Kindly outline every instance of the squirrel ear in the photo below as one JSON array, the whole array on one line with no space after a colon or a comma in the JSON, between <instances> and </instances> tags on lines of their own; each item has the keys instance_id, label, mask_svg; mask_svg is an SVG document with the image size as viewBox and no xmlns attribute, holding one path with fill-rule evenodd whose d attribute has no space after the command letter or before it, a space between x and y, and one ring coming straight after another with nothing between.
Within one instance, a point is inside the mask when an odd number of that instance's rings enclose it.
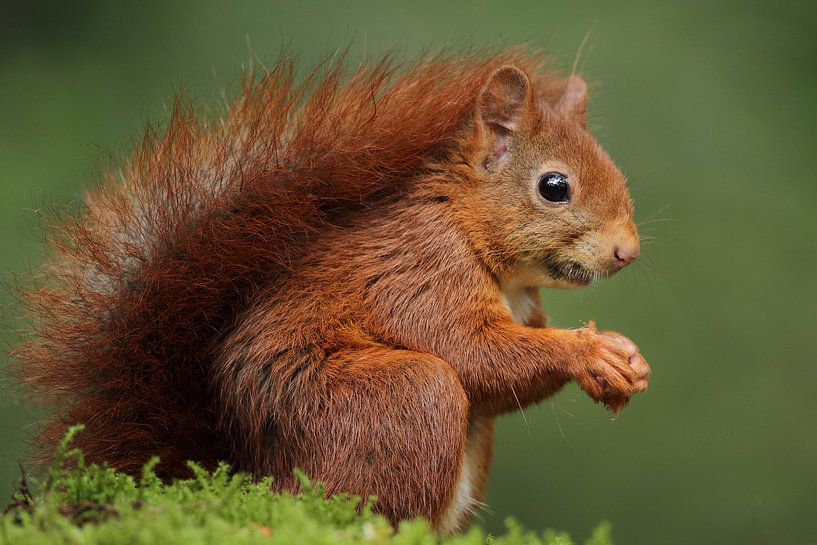
<instances>
[{"instance_id":1,"label":"squirrel ear","mask_svg":"<svg viewBox=\"0 0 817 545\"><path fill-rule=\"evenodd\" d=\"M579 77L574 75L569 77L566 83L563 94L556 106L556 111L561 114L575 121L584 126L588 104L587 89L587 84Z\"/></svg>"},{"instance_id":2,"label":"squirrel ear","mask_svg":"<svg viewBox=\"0 0 817 545\"><path fill-rule=\"evenodd\" d=\"M523 124L525 117L535 110L530 81L523 71L513 66L505 66L495 71L481 90L476 107L478 124L484 147L488 152L483 161L483 167L490 171L505 161L509 152L508 140Z\"/></svg>"},{"instance_id":3,"label":"squirrel ear","mask_svg":"<svg viewBox=\"0 0 817 545\"><path fill-rule=\"evenodd\" d=\"M531 85L527 76L518 68L511 66L505 66L495 71L490 77L482 89L478 100L477 109L480 120L485 127L495 134L504 136L515 131L519 127L531 100Z\"/></svg>"}]
</instances>

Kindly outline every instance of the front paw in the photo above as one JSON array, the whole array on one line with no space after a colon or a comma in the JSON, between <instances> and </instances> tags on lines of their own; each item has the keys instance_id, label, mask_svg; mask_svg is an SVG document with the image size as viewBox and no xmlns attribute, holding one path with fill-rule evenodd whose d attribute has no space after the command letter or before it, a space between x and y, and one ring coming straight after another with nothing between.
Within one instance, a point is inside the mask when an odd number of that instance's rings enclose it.
<instances>
[{"instance_id":1,"label":"front paw","mask_svg":"<svg viewBox=\"0 0 817 545\"><path fill-rule=\"evenodd\" d=\"M627 338L615 332L599 332L592 320L587 327L576 330L582 342L583 361L579 363L574 378L579 384L595 401L603 403L615 416L627 405L632 395L646 390L648 386L648 375L652 371L635 344Z\"/></svg>"}]
</instances>

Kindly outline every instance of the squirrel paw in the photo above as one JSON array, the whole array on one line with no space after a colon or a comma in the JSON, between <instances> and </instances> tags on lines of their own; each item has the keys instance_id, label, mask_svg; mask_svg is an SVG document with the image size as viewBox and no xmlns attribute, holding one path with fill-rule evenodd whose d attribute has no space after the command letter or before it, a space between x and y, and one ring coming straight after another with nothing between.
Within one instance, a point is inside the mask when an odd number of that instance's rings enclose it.
<instances>
[{"instance_id":1,"label":"squirrel paw","mask_svg":"<svg viewBox=\"0 0 817 545\"><path fill-rule=\"evenodd\" d=\"M589 350L589 354L574 377L582 388L597 402L603 403L616 417L626 405L633 394L645 391L648 386L648 377L651 369L632 341L617 333L609 331L599 332L592 321L578 332L585 348Z\"/></svg>"}]
</instances>

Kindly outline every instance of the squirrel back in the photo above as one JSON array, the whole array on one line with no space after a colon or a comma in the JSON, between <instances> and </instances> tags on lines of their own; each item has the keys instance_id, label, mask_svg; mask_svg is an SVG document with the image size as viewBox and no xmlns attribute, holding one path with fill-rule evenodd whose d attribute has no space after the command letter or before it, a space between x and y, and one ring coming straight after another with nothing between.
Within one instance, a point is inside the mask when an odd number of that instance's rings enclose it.
<instances>
[{"instance_id":1,"label":"squirrel back","mask_svg":"<svg viewBox=\"0 0 817 545\"><path fill-rule=\"evenodd\" d=\"M128 473L136 473L150 456L160 455L159 475L166 478L185 474L187 459L211 466L218 460L235 460L235 446L221 428L224 419L217 404L210 369L220 342L231 334L238 316L260 287L272 287L335 218L399 197L432 164L443 164L488 77L503 65L515 65L530 75L538 97L553 103L563 91L566 81L544 68L540 55L514 50L496 55L437 55L400 70L387 58L348 72L343 60L321 66L299 81L291 59L281 59L270 71L246 74L242 92L222 116L199 119L189 101L178 99L164 131L149 130L121 169L108 173L87 197L84 211L75 219L59 219L49 237L53 256L35 284L22 295L35 331L16 348L16 370L38 401L53 404L54 413L38 438L44 458L69 425L82 422L87 429L75 439L89 461L106 463Z\"/></svg>"}]
</instances>

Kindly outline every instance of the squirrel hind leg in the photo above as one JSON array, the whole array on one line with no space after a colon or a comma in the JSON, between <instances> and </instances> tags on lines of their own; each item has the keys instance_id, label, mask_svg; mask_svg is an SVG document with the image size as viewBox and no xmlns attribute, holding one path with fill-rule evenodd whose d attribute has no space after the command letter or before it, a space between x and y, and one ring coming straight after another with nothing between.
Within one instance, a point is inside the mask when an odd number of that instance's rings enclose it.
<instances>
[{"instance_id":1,"label":"squirrel hind leg","mask_svg":"<svg viewBox=\"0 0 817 545\"><path fill-rule=\"evenodd\" d=\"M316 383L309 394L298 399L289 414L286 425L299 439L283 446L291 466L303 469L307 475L325 484L327 495L346 492L364 497L377 496L376 510L396 525L402 519L423 516L439 529L444 525L441 520L455 498L466 446L469 410L467 397L453 369L440 359L427 354L384 347L369 347L364 349L349 349L334 353L326 362L324 379ZM280 473L274 485L277 489L297 489L295 478Z\"/></svg>"}]
</instances>

